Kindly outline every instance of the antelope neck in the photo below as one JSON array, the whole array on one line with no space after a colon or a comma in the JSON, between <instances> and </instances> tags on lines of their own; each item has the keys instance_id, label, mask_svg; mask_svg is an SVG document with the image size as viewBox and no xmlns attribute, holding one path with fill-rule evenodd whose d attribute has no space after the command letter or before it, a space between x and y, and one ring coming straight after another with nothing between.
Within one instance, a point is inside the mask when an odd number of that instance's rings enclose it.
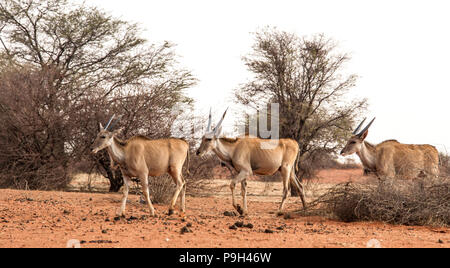
<instances>
[{"instance_id":1,"label":"antelope neck","mask_svg":"<svg viewBox=\"0 0 450 268\"><path fill-rule=\"evenodd\" d=\"M364 165L372 169L375 169L376 167L376 159L375 148L370 144L364 141L362 144L361 149L361 150L357 152L357 154Z\"/></svg>"},{"instance_id":2,"label":"antelope neck","mask_svg":"<svg viewBox=\"0 0 450 268\"><path fill-rule=\"evenodd\" d=\"M109 153L111 157L116 163L121 164L123 163L125 159L125 155L124 148L117 139L114 136L112 144L107 148Z\"/></svg>"},{"instance_id":3,"label":"antelope neck","mask_svg":"<svg viewBox=\"0 0 450 268\"><path fill-rule=\"evenodd\" d=\"M223 141L220 138L216 140L216 148L214 149L213 150L221 160L228 162L232 161L231 160L231 156L233 151L233 147L229 144L227 142Z\"/></svg>"}]
</instances>

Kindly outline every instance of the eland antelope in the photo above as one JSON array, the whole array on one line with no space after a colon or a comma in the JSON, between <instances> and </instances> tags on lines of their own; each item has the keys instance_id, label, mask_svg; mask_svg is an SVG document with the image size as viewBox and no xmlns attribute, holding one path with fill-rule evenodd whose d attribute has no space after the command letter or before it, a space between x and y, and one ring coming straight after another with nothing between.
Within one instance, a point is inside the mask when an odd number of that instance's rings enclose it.
<instances>
[{"instance_id":1,"label":"eland antelope","mask_svg":"<svg viewBox=\"0 0 450 268\"><path fill-rule=\"evenodd\" d=\"M365 170L375 173L380 178L394 178L398 176L404 178L414 178L419 176L436 177L439 172L439 155L437 150L434 146L428 145L423 145L403 144L395 140L387 140L377 145L373 145L365 140L368 134L368 131L375 119L375 117L365 128L359 131L365 120L362 121L352 134L346 145L341 152L341 156L347 156L356 153L360 159Z\"/></svg>"},{"instance_id":2,"label":"eland antelope","mask_svg":"<svg viewBox=\"0 0 450 268\"><path fill-rule=\"evenodd\" d=\"M176 190L171 201L168 213L169 215L173 214L174 207L181 192L181 212L185 213L185 199L186 185L182 173L182 169L187 157L189 167L189 144L185 141L181 139L172 138L153 140L147 138L143 136L136 136L124 141L120 140L117 136L122 130L109 131L114 115L104 129L100 122L100 130L93 145L93 153L95 154L104 149L107 149L110 159L119 166L123 176L124 181L123 196L121 206L117 214L119 216L124 216L131 178L139 178L147 203L149 207L151 216L155 216L155 210L149 197L148 176L159 176L168 173L173 179L176 184Z\"/></svg>"},{"instance_id":3,"label":"eland antelope","mask_svg":"<svg viewBox=\"0 0 450 268\"><path fill-rule=\"evenodd\" d=\"M306 207L303 189L303 185L297 179L295 173L295 168L297 164L299 148L298 143L292 139L266 140L254 137L246 136L235 138L229 138L219 137L222 129L222 123L227 112L226 110L224 114L214 129L211 129L211 111L209 116L209 120L206 133L203 137L196 154L202 157L208 152L213 151L219 158L222 162L236 170L238 174L232 181L230 185L231 190L233 207L243 216L248 214L247 203L247 184L246 179L254 174L261 175L272 175L280 170L283 180L283 195L278 214L282 213L287 195L289 191L290 181L298 189L303 206ZM235 197L235 185L241 182L241 193L243 200L243 208L237 204Z\"/></svg>"}]
</instances>

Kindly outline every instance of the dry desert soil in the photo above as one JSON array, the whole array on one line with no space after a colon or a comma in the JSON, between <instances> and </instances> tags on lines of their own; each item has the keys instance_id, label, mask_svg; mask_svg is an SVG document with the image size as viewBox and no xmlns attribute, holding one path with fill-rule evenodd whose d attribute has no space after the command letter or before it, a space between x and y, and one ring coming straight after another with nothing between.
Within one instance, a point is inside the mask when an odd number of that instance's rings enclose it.
<instances>
[{"instance_id":1,"label":"dry desert soil","mask_svg":"<svg viewBox=\"0 0 450 268\"><path fill-rule=\"evenodd\" d=\"M119 205L121 194L101 193L25 191L13 190L0 190L0 248L16 247L20 248L41 247L66 247L71 240L79 241L81 247L139 247L162 248L192 248L215 247L236 248L311 247L315 248L330 247L366 247L369 241L376 239L381 247L450 247L450 228L398 226L374 222L345 223L320 217L304 217L294 212L302 208L298 198L290 197L286 209L290 217L277 216L276 212L281 198L281 182L266 183L252 180L248 187L250 216L243 218L236 216L225 216L223 212L232 211L231 200L228 186L229 180L216 180L209 196L201 197L187 196L187 212L184 218L178 214L167 216L167 205L155 205L158 214L156 218L149 217L146 206L139 203L139 196L130 195L127 207L127 218L115 219L115 212ZM328 170L320 173L315 186L309 188L307 193L309 199L327 186L342 181L360 179L361 170ZM244 223L245 227L229 228L237 222Z\"/></svg>"}]
</instances>

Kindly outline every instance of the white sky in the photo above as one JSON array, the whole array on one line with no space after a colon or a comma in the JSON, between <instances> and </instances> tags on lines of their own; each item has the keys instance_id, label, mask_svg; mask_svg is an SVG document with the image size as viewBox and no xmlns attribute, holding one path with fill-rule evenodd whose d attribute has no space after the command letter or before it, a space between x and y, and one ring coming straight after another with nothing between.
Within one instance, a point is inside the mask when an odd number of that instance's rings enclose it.
<instances>
[{"instance_id":1,"label":"white sky","mask_svg":"<svg viewBox=\"0 0 450 268\"><path fill-rule=\"evenodd\" d=\"M449 93L450 63L450 2L433 0L423 1L310 1L267 1L231 0L225 1L125 0L88 0L87 2L125 20L137 23L146 30L143 35L151 42L160 42L167 40L177 44L176 50L182 65L191 70L200 81L189 93L196 101L196 108L206 114L212 105L216 120L228 105L232 106L233 90L250 78L241 58L250 52L253 41L252 33L265 26L274 26L281 30L294 32L300 36L321 33L336 40L343 51L351 53L352 58L345 71L361 76L350 96L367 97L370 105L366 117L377 116L367 140L375 143L394 138L404 143L428 143L450 153L450 121L447 116L450 109ZM228 118L228 123L234 118Z\"/></svg>"}]
</instances>

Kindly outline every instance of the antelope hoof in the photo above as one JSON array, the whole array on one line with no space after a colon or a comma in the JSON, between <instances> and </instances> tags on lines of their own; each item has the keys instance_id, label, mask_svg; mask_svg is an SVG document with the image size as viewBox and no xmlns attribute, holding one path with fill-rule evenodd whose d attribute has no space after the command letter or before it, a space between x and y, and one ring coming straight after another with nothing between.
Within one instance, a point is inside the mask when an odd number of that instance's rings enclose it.
<instances>
[{"instance_id":1,"label":"antelope hoof","mask_svg":"<svg viewBox=\"0 0 450 268\"><path fill-rule=\"evenodd\" d=\"M244 211L240 205L237 205L236 209L238 213L242 216L246 216L248 215L247 211Z\"/></svg>"},{"instance_id":2,"label":"antelope hoof","mask_svg":"<svg viewBox=\"0 0 450 268\"><path fill-rule=\"evenodd\" d=\"M125 213L121 211L118 211L116 214L117 217L120 217L125 218Z\"/></svg>"},{"instance_id":3,"label":"antelope hoof","mask_svg":"<svg viewBox=\"0 0 450 268\"><path fill-rule=\"evenodd\" d=\"M277 214L277 216L283 216L284 214L284 212L280 211L278 211Z\"/></svg>"},{"instance_id":4,"label":"antelope hoof","mask_svg":"<svg viewBox=\"0 0 450 268\"><path fill-rule=\"evenodd\" d=\"M150 213L150 217L156 217L156 215L155 211L151 211Z\"/></svg>"},{"instance_id":5,"label":"antelope hoof","mask_svg":"<svg viewBox=\"0 0 450 268\"><path fill-rule=\"evenodd\" d=\"M168 212L168 216L170 216L174 214L174 210L173 209L169 209Z\"/></svg>"},{"instance_id":6,"label":"antelope hoof","mask_svg":"<svg viewBox=\"0 0 450 268\"><path fill-rule=\"evenodd\" d=\"M242 211L243 213L241 206L239 205L238 204L235 208L240 215L242 215Z\"/></svg>"}]
</instances>

